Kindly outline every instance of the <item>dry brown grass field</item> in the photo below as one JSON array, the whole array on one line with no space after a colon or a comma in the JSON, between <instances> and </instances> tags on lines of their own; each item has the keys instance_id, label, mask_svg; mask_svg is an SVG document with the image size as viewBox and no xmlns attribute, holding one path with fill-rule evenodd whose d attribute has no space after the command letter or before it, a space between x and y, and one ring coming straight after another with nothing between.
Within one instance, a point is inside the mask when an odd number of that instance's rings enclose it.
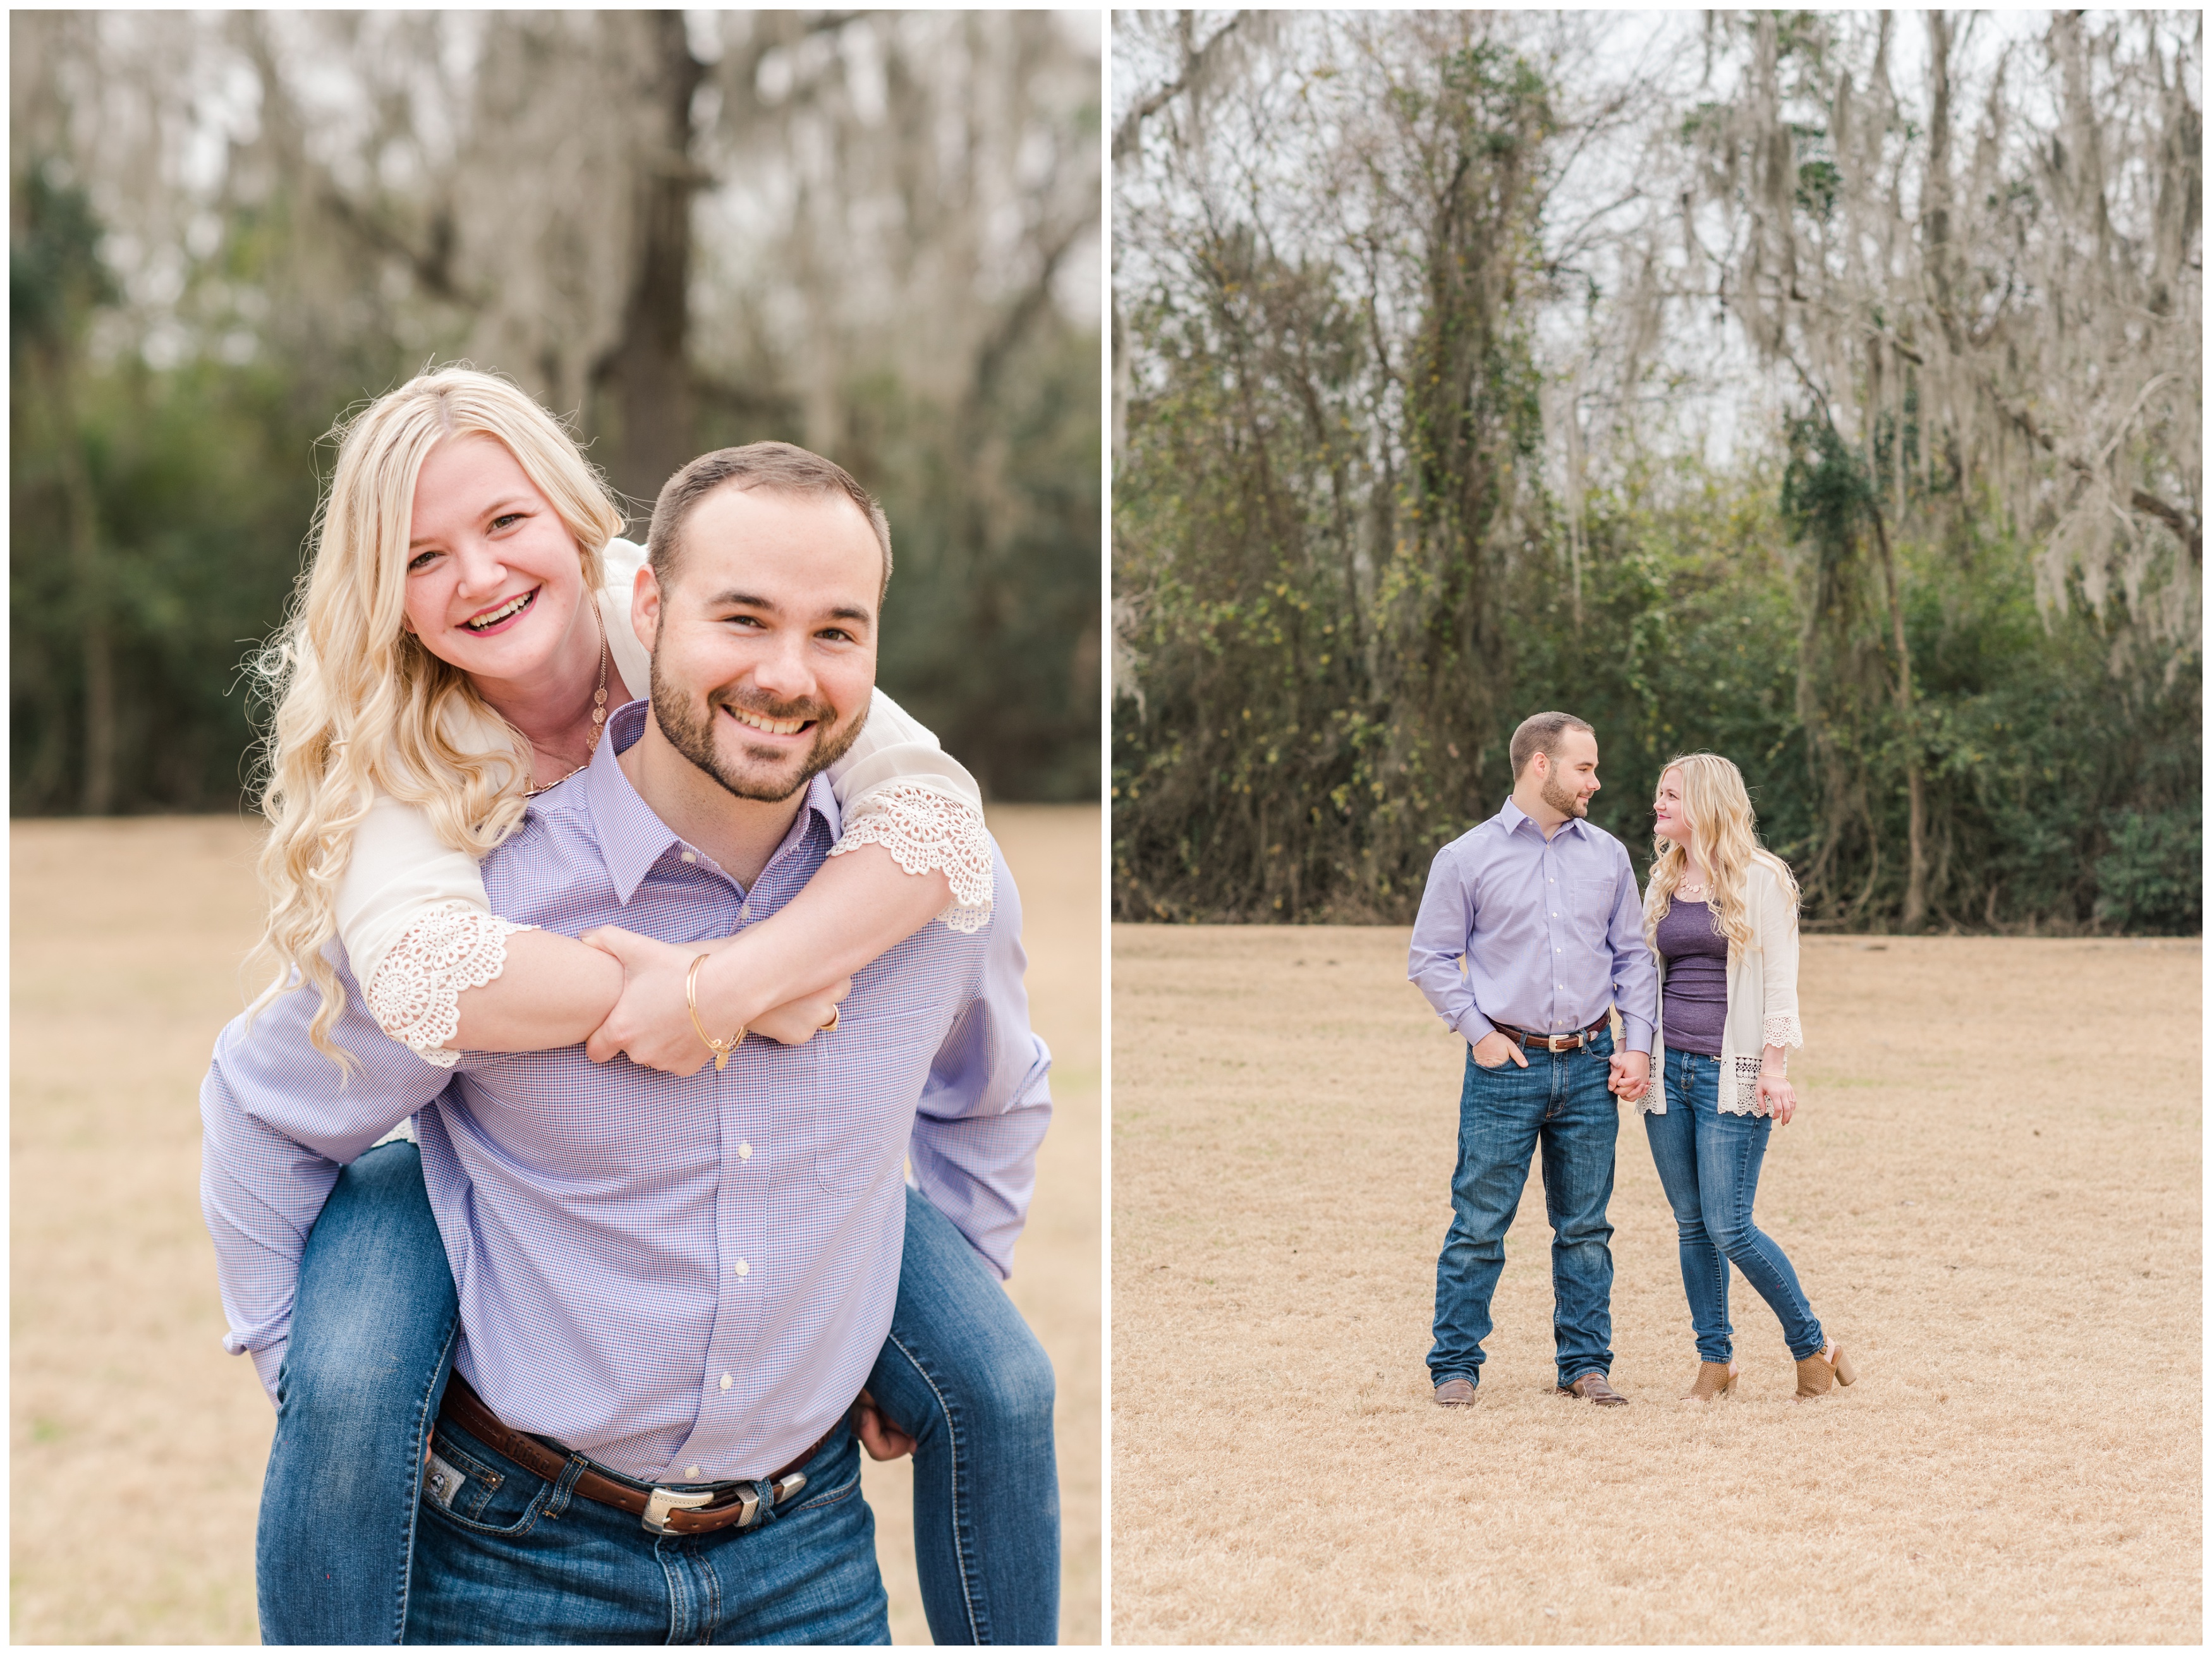
<instances>
[{"instance_id":1,"label":"dry brown grass field","mask_svg":"<svg viewBox=\"0 0 2212 1655\"><path fill-rule=\"evenodd\" d=\"M1404 979L1406 933L1385 929L1117 927L1114 932L1114 1633L1117 1642L2191 1643L2202 1640L2201 943L1808 937L1798 1118L1773 1135L1757 1205L1832 1334L1856 1355L1859 1383L1800 1407L1777 1320L1738 1276L1731 1286L1741 1397L1704 1408L1675 1400L1695 1369L1673 1230L1637 1113L1623 1111L1614 1202L1613 1383L1632 1403L1608 1410L1554 1397L1547 1228L1534 1172L1511 1233L1476 1405L1436 1409L1425 1373L1436 1257L1447 1222L1463 1050Z\"/></svg>"},{"instance_id":2,"label":"dry brown grass field","mask_svg":"<svg viewBox=\"0 0 2212 1655\"><path fill-rule=\"evenodd\" d=\"M247 1363L224 1355L212 1250L199 1215L198 1088L216 1032L240 1005L237 967L256 930L253 828L238 821L200 818L12 825L11 1397L11 1630L15 1642L242 1643L256 1640L252 1541L273 1416ZM1096 809L1007 809L990 815L1023 892L1034 1021L1054 1052L1056 1117L1041 1159L1037 1193L1010 1290L1054 1361L1064 1528L1063 1640L1096 1642L1100 1628L1099 817ZM928 1641L914 1584L904 1463L867 1469L896 1638Z\"/></svg>"}]
</instances>

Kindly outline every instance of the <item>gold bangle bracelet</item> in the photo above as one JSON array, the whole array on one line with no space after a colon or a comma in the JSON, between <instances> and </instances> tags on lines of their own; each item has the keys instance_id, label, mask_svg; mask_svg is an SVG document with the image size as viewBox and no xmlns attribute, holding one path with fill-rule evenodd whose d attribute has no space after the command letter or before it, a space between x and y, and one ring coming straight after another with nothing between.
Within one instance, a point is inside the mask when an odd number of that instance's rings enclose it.
<instances>
[{"instance_id":1,"label":"gold bangle bracelet","mask_svg":"<svg viewBox=\"0 0 2212 1655\"><path fill-rule=\"evenodd\" d=\"M745 1038L747 1031L742 1025L727 1040L718 1040L708 1035L700 1021L696 998L696 981L700 969L709 956L703 953L695 958L687 974L685 991L687 1003L695 1028L702 1040L714 1054L715 1070L720 1072Z\"/></svg>"}]
</instances>

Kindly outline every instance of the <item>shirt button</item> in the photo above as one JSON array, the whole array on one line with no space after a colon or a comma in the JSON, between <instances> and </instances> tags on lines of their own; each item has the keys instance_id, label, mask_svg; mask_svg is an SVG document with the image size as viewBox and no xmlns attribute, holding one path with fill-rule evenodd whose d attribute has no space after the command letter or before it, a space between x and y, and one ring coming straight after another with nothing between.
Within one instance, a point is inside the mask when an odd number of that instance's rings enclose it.
<instances>
[{"instance_id":1,"label":"shirt button","mask_svg":"<svg viewBox=\"0 0 2212 1655\"><path fill-rule=\"evenodd\" d=\"M721 1377L720 1382L720 1388L726 1391L732 1388L733 1383L732 1377L726 1371Z\"/></svg>"},{"instance_id":2,"label":"shirt button","mask_svg":"<svg viewBox=\"0 0 2212 1655\"><path fill-rule=\"evenodd\" d=\"M681 860L685 863L696 864L697 858L696 852L687 850L681 853Z\"/></svg>"},{"instance_id":3,"label":"shirt button","mask_svg":"<svg viewBox=\"0 0 2212 1655\"><path fill-rule=\"evenodd\" d=\"M741 1160L749 1160L752 1153L752 1149L749 1143L741 1142L738 1147L738 1153Z\"/></svg>"},{"instance_id":4,"label":"shirt button","mask_svg":"<svg viewBox=\"0 0 2212 1655\"><path fill-rule=\"evenodd\" d=\"M738 916L740 923L749 922L750 915L750 906L749 900L741 904Z\"/></svg>"},{"instance_id":5,"label":"shirt button","mask_svg":"<svg viewBox=\"0 0 2212 1655\"><path fill-rule=\"evenodd\" d=\"M735 1262L732 1267L734 1274L742 1279L749 1276L749 1265L746 1260L741 1258Z\"/></svg>"},{"instance_id":6,"label":"shirt button","mask_svg":"<svg viewBox=\"0 0 2212 1655\"><path fill-rule=\"evenodd\" d=\"M685 1475L688 1479L697 1480L701 1475L701 1467L696 1464L691 1464L685 1469Z\"/></svg>"}]
</instances>

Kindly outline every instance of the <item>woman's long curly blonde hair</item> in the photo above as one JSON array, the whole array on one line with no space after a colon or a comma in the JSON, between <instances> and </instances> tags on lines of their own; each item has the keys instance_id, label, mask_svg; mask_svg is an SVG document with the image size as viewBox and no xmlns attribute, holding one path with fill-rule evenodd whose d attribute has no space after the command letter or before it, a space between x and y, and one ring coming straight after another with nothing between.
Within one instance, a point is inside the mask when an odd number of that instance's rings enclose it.
<instances>
[{"instance_id":1,"label":"woman's long curly blonde hair","mask_svg":"<svg viewBox=\"0 0 2212 1655\"><path fill-rule=\"evenodd\" d=\"M258 865L269 906L265 928L246 967L264 983L248 1015L303 978L322 997L309 1034L317 1049L344 1065L328 1034L344 1008L344 993L325 947L336 933L335 901L349 860L352 834L380 791L425 810L441 840L479 858L520 827L532 769L528 743L488 708L465 673L432 655L403 624L414 494L425 458L447 440L482 434L502 443L577 543L588 603L604 581L603 548L625 524L607 487L559 423L533 399L502 377L451 365L420 375L341 424L334 476L315 519L313 556L298 583L288 619L252 664L263 695L275 708L264 741L265 783L260 805L271 827ZM486 747L485 731L505 732Z\"/></svg>"},{"instance_id":2,"label":"woman's long curly blonde hair","mask_svg":"<svg viewBox=\"0 0 2212 1655\"><path fill-rule=\"evenodd\" d=\"M1756 816L1740 770L1733 761L1708 751L1674 756L1661 770L1662 781L1668 770L1680 773L1682 808L1719 910L1720 930L1734 952L1752 952L1759 947L1748 914L1747 881L1752 864L1763 864L1777 873L1795 905L1798 887L1787 864L1759 846L1755 832ZM1655 837L1656 855L1647 888L1644 932L1648 945L1656 953L1656 931L1688 866L1687 850L1677 841Z\"/></svg>"}]
</instances>

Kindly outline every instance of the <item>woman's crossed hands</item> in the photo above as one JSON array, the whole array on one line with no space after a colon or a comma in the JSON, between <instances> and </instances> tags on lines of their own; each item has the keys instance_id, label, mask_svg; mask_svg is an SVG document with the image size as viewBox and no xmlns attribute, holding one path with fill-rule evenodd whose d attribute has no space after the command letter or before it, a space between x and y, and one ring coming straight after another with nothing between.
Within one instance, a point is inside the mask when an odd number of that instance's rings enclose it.
<instances>
[{"instance_id":1,"label":"woman's crossed hands","mask_svg":"<svg viewBox=\"0 0 2212 1655\"><path fill-rule=\"evenodd\" d=\"M669 944L614 925L605 925L582 934L580 940L615 957L624 968L624 985L617 1003L585 1045L587 1058L600 1064L626 1053L633 1063L683 1078L694 1074L713 1056L693 1022L687 998L687 977L697 955L719 951L727 938L681 945ZM827 1025L852 987L849 977L817 993L800 996L754 1018L748 1029L787 1046L804 1045ZM719 1039L734 1032L709 1028Z\"/></svg>"}]
</instances>

